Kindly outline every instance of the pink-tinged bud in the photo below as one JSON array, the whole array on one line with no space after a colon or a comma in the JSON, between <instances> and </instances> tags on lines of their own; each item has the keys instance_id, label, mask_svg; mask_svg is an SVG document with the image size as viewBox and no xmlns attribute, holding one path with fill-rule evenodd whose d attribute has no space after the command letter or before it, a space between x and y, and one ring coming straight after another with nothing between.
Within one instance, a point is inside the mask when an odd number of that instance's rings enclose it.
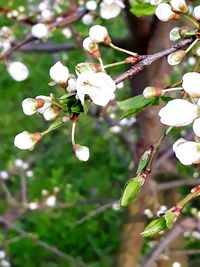
<instances>
[{"instance_id":1,"label":"pink-tinged bud","mask_svg":"<svg viewBox=\"0 0 200 267\"><path fill-rule=\"evenodd\" d=\"M37 108L42 108L45 102L44 99L40 98L36 98L37 106Z\"/></svg>"},{"instance_id":2,"label":"pink-tinged bud","mask_svg":"<svg viewBox=\"0 0 200 267\"><path fill-rule=\"evenodd\" d=\"M32 150L37 142L39 142L42 138L43 137L41 133L38 132L34 133L30 133L26 131L22 132L15 136L14 141L14 145L20 149L25 150Z\"/></svg>"},{"instance_id":3,"label":"pink-tinged bud","mask_svg":"<svg viewBox=\"0 0 200 267\"><path fill-rule=\"evenodd\" d=\"M75 144L73 147L76 157L81 161L88 161L90 155L89 150L89 148L85 146L82 146L78 144Z\"/></svg>"},{"instance_id":4,"label":"pink-tinged bud","mask_svg":"<svg viewBox=\"0 0 200 267\"><path fill-rule=\"evenodd\" d=\"M157 87L146 87L143 92L143 96L147 99L152 99L153 97L157 97L162 95L162 89Z\"/></svg>"}]
</instances>

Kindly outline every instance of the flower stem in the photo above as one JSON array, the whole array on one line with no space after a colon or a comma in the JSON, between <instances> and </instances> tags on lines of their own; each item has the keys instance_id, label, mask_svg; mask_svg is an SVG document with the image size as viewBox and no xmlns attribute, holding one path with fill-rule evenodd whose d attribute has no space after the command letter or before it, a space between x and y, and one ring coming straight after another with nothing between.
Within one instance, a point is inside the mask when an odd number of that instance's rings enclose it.
<instances>
[{"instance_id":1,"label":"flower stem","mask_svg":"<svg viewBox=\"0 0 200 267\"><path fill-rule=\"evenodd\" d=\"M192 43L185 51L185 53L187 53L198 43L199 39L197 39L193 42Z\"/></svg>"},{"instance_id":2,"label":"flower stem","mask_svg":"<svg viewBox=\"0 0 200 267\"><path fill-rule=\"evenodd\" d=\"M163 93L175 91L179 90L183 90L183 88L181 87L177 87L173 88L168 88L163 90L162 89Z\"/></svg>"},{"instance_id":3,"label":"flower stem","mask_svg":"<svg viewBox=\"0 0 200 267\"><path fill-rule=\"evenodd\" d=\"M51 100L50 102L54 105L61 109L63 109L63 106L56 102L57 101Z\"/></svg>"},{"instance_id":4,"label":"flower stem","mask_svg":"<svg viewBox=\"0 0 200 267\"><path fill-rule=\"evenodd\" d=\"M200 185L199 185L195 187L191 190L191 191L187 196L177 203L177 206L181 208L182 208L190 201L200 195Z\"/></svg>"},{"instance_id":5,"label":"flower stem","mask_svg":"<svg viewBox=\"0 0 200 267\"><path fill-rule=\"evenodd\" d=\"M72 126L71 136L71 140L73 147L75 144L75 133L76 123L73 123Z\"/></svg>"},{"instance_id":6,"label":"flower stem","mask_svg":"<svg viewBox=\"0 0 200 267\"><path fill-rule=\"evenodd\" d=\"M200 27L198 22L190 15L186 14L183 15L186 17L196 28L197 26L197 29Z\"/></svg>"},{"instance_id":7,"label":"flower stem","mask_svg":"<svg viewBox=\"0 0 200 267\"><path fill-rule=\"evenodd\" d=\"M105 69L103 62L101 57L97 59L99 60L102 71L106 70Z\"/></svg>"},{"instance_id":8,"label":"flower stem","mask_svg":"<svg viewBox=\"0 0 200 267\"><path fill-rule=\"evenodd\" d=\"M125 53L133 56L138 56L138 54L130 51L116 46L112 43L110 43L109 46L114 49Z\"/></svg>"},{"instance_id":9,"label":"flower stem","mask_svg":"<svg viewBox=\"0 0 200 267\"><path fill-rule=\"evenodd\" d=\"M125 61L121 61L119 62L113 63L105 65L104 66L105 69L108 68L120 65L125 64L127 63Z\"/></svg>"}]
</instances>

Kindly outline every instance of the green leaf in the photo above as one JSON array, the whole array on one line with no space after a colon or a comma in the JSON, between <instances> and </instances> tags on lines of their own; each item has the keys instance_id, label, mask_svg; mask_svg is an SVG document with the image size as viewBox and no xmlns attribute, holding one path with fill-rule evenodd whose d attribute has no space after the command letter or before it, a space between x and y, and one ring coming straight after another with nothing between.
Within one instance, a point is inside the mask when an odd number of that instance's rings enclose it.
<instances>
[{"instance_id":1,"label":"green leaf","mask_svg":"<svg viewBox=\"0 0 200 267\"><path fill-rule=\"evenodd\" d=\"M140 192L143 184L143 178L139 177L134 178L130 179L126 185L126 186L120 201L120 206L124 207L127 206L132 203L137 196Z\"/></svg>"},{"instance_id":2,"label":"green leaf","mask_svg":"<svg viewBox=\"0 0 200 267\"><path fill-rule=\"evenodd\" d=\"M118 106L119 106L119 108L125 111L133 110L134 108L134 110L143 108L149 105L153 102L154 99L147 99L143 97L145 96L141 95L137 95L137 96L127 99L126 100L117 102Z\"/></svg>"},{"instance_id":3,"label":"green leaf","mask_svg":"<svg viewBox=\"0 0 200 267\"><path fill-rule=\"evenodd\" d=\"M152 5L149 3L144 3L144 2L142 3L138 1L132 0L130 0L131 9L130 10L134 15L138 17L145 16L150 16L154 14L155 12L156 6Z\"/></svg>"},{"instance_id":4,"label":"green leaf","mask_svg":"<svg viewBox=\"0 0 200 267\"><path fill-rule=\"evenodd\" d=\"M71 113L80 113L84 111L83 107L80 101L79 100L73 104L70 109Z\"/></svg>"},{"instance_id":5,"label":"green leaf","mask_svg":"<svg viewBox=\"0 0 200 267\"><path fill-rule=\"evenodd\" d=\"M63 118L59 118L57 119L50 125L46 131L47 132L49 133L50 132L60 127L64 124Z\"/></svg>"},{"instance_id":6,"label":"green leaf","mask_svg":"<svg viewBox=\"0 0 200 267\"><path fill-rule=\"evenodd\" d=\"M160 97L163 102L167 104L167 103L175 98L167 96L166 96L162 96Z\"/></svg>"},{"instance_id":7,"label":"green leaf","mask_svg":"<svg viewBox=\"0 0 200 267\"><path fill-rule=\"evenodd\" d=\"M160 217L160 218L154 220L149 223L141 234L144 237L149 237L159 233L160 232L166 229L167 228L166 221L164 217Z\"/></svg>"},{"instance_id":8,"label":"green leaf","mask_svg":"<svg viewBox=\"0 0 200 267\"><path fill-rule=\"evenodd\" d=\"M167 228L170 229L173 227L174 223L174 215L172 211L168 210L169 211L166 211L164 216L166 223Z\"/></svg>"}]
</instances>

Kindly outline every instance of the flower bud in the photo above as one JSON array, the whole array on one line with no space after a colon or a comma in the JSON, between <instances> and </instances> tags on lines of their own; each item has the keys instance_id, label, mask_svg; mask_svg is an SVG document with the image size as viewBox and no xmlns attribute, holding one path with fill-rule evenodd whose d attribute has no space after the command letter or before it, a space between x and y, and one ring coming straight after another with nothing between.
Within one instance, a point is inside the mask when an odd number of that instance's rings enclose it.
<instances>
[{"instance_id":1,"label":"flower bud","mask_svg":"<svg viewBox=\"0 0 200 267\"><path fill-rule=\"evenodd\" d=\"M42 95L40 95L36 97L36 100L38 104L38 107L37 112L40 112L38 113L43 114L45 110L49 108L51 105L51 97ZM43 102L43 104L41 107L41 103Z\"/></svg>"},{"instance_id":2,"label":"flower bud","mask_svg":"<svg viewBox=\"0 0 200 267\"><path fill-rule=\"evenodd\" d=\"M87 25L91 25L92 24L94 20L94 16L91 14L85 14L82 18L82 20L83 24Z\"/></svg>"},{"instance_id":3,"label":"flower bud","mask_svg":"<svg viewBox=\"0 0 200 267\"><path fill-rule=\"evenodd\" d=\"M37 23L39 24L34 25L31 30L32 35L37 38L40 39L41 39L47 36L48 32L48 28L45 24L41 23Z\"/></svg>"},{"instance_id":4,"label":"flower bud","mask_svg":"<svg viewBox=\"0 0 200 267\"><path fill-rule=\"evenodd\" d=\"M72 76L68 81L68 85L67 89L69 93L73 93L76 92L76 81Z\"/></svg>"},{"instance_id":5,"label":"flower bud","mask_svg":"<svg viewBox=\"0 0 200 267\"><path fill-rule=\"evenodd\" d=\"M124 207L127 206L132 203L140 192L143 185L145 181L145 179L141 176L137 176L137 177L130 179L126 185L126 186L120 201L120 206Z\"/></svg>"},{"instance_id":6,"label":"flower bud","mask_svg":"<svg viewBox=\"0 0 200 267\"><path fill-rule=\"evenodd\" d=\"M87 10L93 11L96 10L97 6L97 5L96 1L92 0L88 0L90 1L87 1L85 5Z\"/></svg>"},{"instance_id":7,"label":"flower bud","mask_svg":"<svg viewBox=\"0 0 200 267\"><path fill-rule=\"evenodd\" d=\"M185 74L184 74L182 78L183 81L182 86L185 91L190 95L193 97L200 97L200 90L199 86L200 82L200 74L196 72L189 72Z\"/></svg>"},{"instance_id":8,"label":"flower bud","mask_svg":"<svg viewBox=\"0 0 200 267\"><path fill-rule=\"evenodd\" d=\"M59 84L65 84L69 78L69 71L67 67L63 65L59 60L58 62L53 65L50 69L49 73L52 80Z\"/></svg>"},{"instance_id":9,"label":"flower bud","mask_svg":"<svg viewBox=\"0 0 200 267\"><path fill-rule=\"evenodd\" d=\"M14 145L20 149L25 150L30 150L34 148L34 145L42 139L42 134L38 132L36 133L30 133L26 131L24 131L15 136L14 141Z\"/></svg>"},{"instance_id":10,"label":"flower bud","mask_svg":"<svg viewBox=\"0 0 200 267\"><path fill-rule=\"evenodd\" d=\"M149 223L141 234L143 237L147 237L152 236L159 233L160 232L166 229L167 229L166 222L165 218L164 217L160 217L160 218L154 220Z\"/></svg>"},{"instance_id":11,"label":"flower bud","mask_svg":"<svg viewBox=\"0 0 200 267\"><path fill-rule=\"evenodd\" d=\"M168 54L167 60L170 65L175 66L173 65L178 65L182 60L185 56L186 54L187 53L183 50L179 50L175 52L174 52L169 55Z\"/></svg>"},{"instance_id":12,"label":"flower bud","mask_svg":"<svg viewBox=\"0 0 200 267\"><path fill-rule=\"evenodd\" d=\"M155 97L161 96L162 95L162 91L161 88L156 87L152 87L148 86L150 87L146 87L143 92L143 96L147 99L151 99Z\"/></svg>"},{"instance_id":13,"label":"flower bud","mask_svg":"<svg viewBox=\"0 0 200 267\"><path fill-rule=\"evenodd\" d=\"M73 148L76 156L80 161L88 161L90 155L89 151L89 148L85 146L82 146L78 144L75 144Z\"/></svg>"},{"instance_id":14,"label":"flower bud","mask_svg":"<svg viewBox=\"0 0 200 267\"><path fill-rule=\"evenodd\" d=\"M161 123L166 124L164 125L179 127L183 126L188 125L194 121L197 118L198 114L198 107L195 105L191 103L186 100L180 99L176 99L169 101L166 106L162 108L159 112L160 119Z\"/></svg>"},{"instance_id":15,"label":"flower bud","mask_svg":"<svg viewBox=\"0 0 200 267\"><path fill-rule=\"evenodd\" d=\"M109 44L111 42L108 32L106 28L100 25L95 25L91 27L89 31L89 36L93 42L99 43L103 42L101 43Z\"/></svg>"},{"instance_id":16,"label":"flower bud","mask_svg":"<svg viewBox=\"0 0 200 267\"><path fill-rule=\"evenodd\" d=\"M180 29L179 27L174 27L170 32L169 37L171 41L179 41L177 40L181 39L180 32L179 33Z\"/></svg>"},{"instance_id":17,"label":"flower bud","mask_svg":"<svg viewBox=\"0 0 200 267\"><path fill-rule=\"evenodd\" d=\"M200 5L199 5L195 7L193 11L193 14L195 18L199 21L200 19Z\"/></svg>"},{"instance_id":18,"label":"flower bud","mask_svg":"<svg viewBox=\"0 0 200 267\"><path fill-rule=\"evenodd\" d=\"M181 139L181 140L179 139L174 143L173 148L174 151L176 156L183 165L190 165L196 163L198 163L200 159L200 144L192 141L189 141Z\"/></svg>"},{"instance_id":19,"label":"flower bud","mask_svg":"<svg viewBox=\"0 0 200 267\"><path fill-rule=\"evenodd\" d=\"M113 0L109 1L105 0L101 2L100 7L100 16L104 19L111 19L119 15L121 11L121 9L125 7L124 3L120 0Z\"/></svg>"},{"instance_id":20,"label":"flower bud","mask_svg":"<svg viewBox=\"0 0 200 267\"><path fill-rule=\"evenodd\" d=\"M176 19L177 18L177 14L173 12L171 6L169 4L165 3L162 3L158 5L155 11L155 15L162 21L168 21L172 19Z\"/></svg>"},{"instance_id":21,"label":"flower bud","mask_svg":"<svg viewBox=\"0 0 200 267\"><path fill-rule=\"evenodd\" d=\"M170 3L170 4L172 7L174 11L178 12L187 13L188 11L188 7L185 1L186 0L171 0Z\"/></svg>"},{"instance_id":22,"label":"flower bud","mask_svg":"<svg viewBox=\"0 0 200 267\"><path fill-rule=\"evenodd\" d=\"M40 99L42 98L35 99L31 98L27 98L23 100L22 104L22 108L24 113L29 116L30 115L34 115L32 114L36 113L37 109L42 107L44 104L44 100Z\"/></svg>"},{"instance_id":23,"label":"flower bud","mask_svg":"<svg viewBox=\"0 0 200 267\"><path fill-rule=\"evenodd\" d=\"M100 53L98 44L93 41L90 37L86 37L88 38L85 38L83 42L83 46L84 50L89 52L94 58L100 58Z\"/></svg>"},{"instance_id":24,"label":"flower bud","mask_svg":"<svg viewBox=\"0 0 200 267\"><path fill-rule=\"evenodd\" d=\"M54 119L60 115L60 110L58 109L54 109L56 108L48 107L50 108L46 108L43 113L44 119L48 121L50 121Z\"/></svg>"},{"instance_id":25,"label":"flower bud","mask_svg":"<svg viewBox=\"0 0 200 267\"><path fill-rule=\"evenodd\" d=\"M26 80L29 74L28 68L23 63L15 61L15 62L10 63L8 66L8 71L10 75L14 80L18 81L22 81Z\"/></svg>"}]
</instances>

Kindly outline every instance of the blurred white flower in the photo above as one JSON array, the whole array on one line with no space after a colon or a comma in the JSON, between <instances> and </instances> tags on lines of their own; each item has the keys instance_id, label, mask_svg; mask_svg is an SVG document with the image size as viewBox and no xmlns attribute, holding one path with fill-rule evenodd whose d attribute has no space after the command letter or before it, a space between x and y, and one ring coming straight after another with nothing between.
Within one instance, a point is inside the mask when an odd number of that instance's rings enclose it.
<instances>
[{"instance_id":1,"label":"blurred white flower","mask_svg":"<svg viewBox=\"0 0 200 267\"><path fill-rule=\"evenodd\" d=\"M10 63L8 66L8 71L10 75L14 80L18 81L22 81L26 80L29 75L29 72L27 67L23 63L17 61Z\"/></svg>"},{"instance_id":2,"label":"blurred white flower","mask_svg":"<svg viewBox=\"0 0 200 267\"><path fill-rule=\"evenodd\" d=\"M189 72L185 74L184 74L182 78L183 81L182 86L185 91L190 95L194 97L200 97L200 74L196 72Z\"/></svg>"},{"instance_id":3,"label":"blurred white flower","mask_svg":"<svg viewBox=\"0 0 200 267\"><path fill-rule=\"evenodd\" d=\"M169 101L166 106L162 108L159 112L160 119L161 123L165 124L166 125L178 127L188 125L194 121L197 118L198 114L198 107L195 105L191 103L186 100L180 99L175 99L170 101Z\"/></svg>"},{"instance_id":4,"label":"blurred white flower","mask_svg":"<svg viewBox=\"0 0 200 267\"><path fill-rule=\"evenodd\" d=\"M184 12L184 13L188 11L188 8L186 3L185 0L171 0L170 3L170 4L172 7L174 11L180 12Z\"/></svg>"},{"instance_id":5,"label":"blurred white flower","mask_svg":"<svg viewBox=\"0 0 200 267\"><path fill-rule=\"evenodd\" d=\"M48 34L48 28L45 24L41 23L37 23L39 24L34 24L36 25L32 26L31 32L33 36L39 39L46 37Z\"/></svg>"},{"instance_id":6,"label":"blurred white flower","mask_svg":"<svg viewBox=\"0 0 200 267\"><path fill-rule=\"evenodd\" d=\"M193 123L193 130L196 136L197 135L199 138L200 136L200 117L196 119Z\"/></svg>"},{"instance_id":7,"label":"blurred white flower","mask_svg":"<svg viewBox=\"0 0 200 267\"><path fill-rule=\"evenodd\" d=\"M72 32L70 28L68 27L67 27L62 30L62 34L68 39L70 39L72 36Z\"/></svg>"},{"instance_id":8,"label":"blurred white flower","mask_svg":"<svg viewBox=\"0 0 200 267\"><path fill-rule=\"evenodd\" d=\"M157 5L163 2L161 1L163 0L150 0L151 5Z\"/></svg>"},{"instance_id":9,"label":"blurred white flower","mask_svg":"<svg viewBox=\"0 0 200 267\"><path fill-rule=\"evenodd\" d=\"M193 13L194 17L198 20L200 20L200 5L199 5L195 7L193 11Z\"/></svg>"},{"instance_id":10,"label":"blurred white flower","mask_svg":"<svg viewBox=\"0 0 200 267\"><path fill-rule=\"evenodd\" d=\"M56 204L56 198L53 194L52 196L49 196L46 200L46 205L50 207L54 207Z\"/></svg>"},{"instance_id":11,"label":"blurred white flower","mask_svg":"<svg viewBox=\"0 0 200 267\"><path fill-rule=\"evenodd\" d=\"M16 167L21 168L22 168L24 161L20 159L16 159L14 163Z\"/></svg>"},{"instance_id":12,"label":"blurred white flower","mask_svg":"<svg viewBox=\"0 0 200 267\"><path fill-rule=\"evenodd\" d=\"M115 0L107 1L105 0L101 2L100 7L100 16L104 19L110 19L115 17L119 15L121 11L121 9L125 7L123 2L119 0Z\"/></svg>"},{"instance_id":13,"label":"blurred white flower","mask_svg":"<svg viewBox=\"0 0 200 267\"><path fill-rule=\"evenodd\" d=\"M0 251L0 259L2 259L6 257L6 255L5 251L1 250Z\"/></svg>"},{"instance_id":14,"label":"blurred white flower","mask_svg":"<svg viewBox=\"0 0 200 267\"><path fill-rule=\"evenodd\" d=\"M116 134L121 132L121 127L119 125L115 125L111 127L110 126L110 130L112 133L116 133Z\"/></svg>"},{"instance_id":15,"label":"blurred white flower","mask_svg":"<svg viewBox=\"0 0 200 267\"><path fill-rule=\"evenodd\" d=\"M69 78L69 71L67 67L63 65L59 60L58 62L53 65L50 69L49 73L52 80L59 84L63 84L66 83Z\"/></svg>"},{"instance_id":16,"label":"blurred white flower","mask_svg":"<svg viewBox=\"0 0 200 267\"><path fill-rule=\"evenodd\" d=\"M85 14L82 18L82 20L83 24L87 25L91 25L92 24L94 20L94 16L91 14Z\"/></svg>"},{"instance_id":17,"label":"blurred white flower","mask_svg":"<svg viewBox=\"0 0 200 267\"><path fill-rule=\"evenodd\" d=\"M15 136L14 141L14 145L18 148L24 150L28 149L33 149L34 145L39 141L42 139L42 134L38 132L39 133L30 133L26 131L24 131Z\"/></svg>"},{"instance_id":18,"label":"blurred white flower","mask_svg":"<svg viewBox=\"0 0 200 267\"><path fill-rule=\"evenodd\" d=\"M108 32L106 28L100 25L95 25L91 27L89 31L89 36L93 42L100 43L105 41L105 39L109 37Z\"/></svg>"},{"instance_id":19,"label":"blurred white flower","mask_svg":"<svg viewBox=\"0 0 200 267\"><path fill-rule=\"evenodd\" d=\"M4 259L1 261L1 266L4 267L10 267L11 266L10 262Z\"/></svg>"},{"instance_id":20,"label":"blurred white flower","mask_svg":"<svg viewBox=\"0 0 200 267\"><path fill-rule=\"evenodd\" d=\"M89 149L88 147L77 144L75 144L73 148L76 156L80 161L88 161L90 154Z\"/></svg>"},{"instance_id":21,"label":"blurred white flower","mask_svg":"<svg viewBox=\"0 0 200 267\"><path fill-rule=\"evenodd\" d=\"M0 178L3 180L7 180L9 177L9 175L7 171L1 171L0 174Z\"/></svg>"},{"instance_id":22,"label":"blurred white flower","mask_svg":"<svg viewBox=\"0 0 200 267\"><path fill-rule=\"evenodd\" d=\"M96 10L97 6L97 2L93 0L88 0L90 1L87 1L85 5L86 9L91 10L89 11L93 11Z\"/></svg>"},{"instance_id":23,"label":"blurred white flower","mask_svg":"<svg viewBox=\"0 0 200 267\"><path fill-rule=\"evenodd\" d=\"M30 176L31 178L34 174L32 170L28 170L27 172L26 170L26 176L30 178Z\"/></svg>"},{"instance_id":24,"label":"blurred white flower","mask_svg":"<svg viewBox=\"0 0 200 267\"><path fill-rule=\"evenodd\" d=\"M168 21L173 18L175 14L172 10L171 6L169 4L165 3L162 3L158 5L155 11L155 14L160 20L166 22L164 21Z\"/></svg>"},{"instance_id":25,"label":"blurred white flower","mask_svg":"<svg viewBox=\"0 0 200 267\"><path fill-rule=\"evenodd\" d=\"M181 264L178 262L173 262L172 267L181 267Z\"/></svg>"},{"instance_id":26,"label":"blurred white flower","mask_svg":"<svg viewBox=\"0 0 200 267\"><path fill-rule=\"evenodd\" d=\"M181 139L182 140L178 140L174 143L173 148L174 151L176 156L182 164L186 165L190 165L196 163L198 163L200 159L200 144L192 141L189 141Z\"/></svg>"},{"instance_id":27,"label":"blurred white flower","mask_svg":"<svg viewBox=\"0 0 200 267\"><path fill-rule=\"evenodd\" d=\"M28 202L28 207L30 210L34 210L38 209L38 203L34 202L30 202L29 204Z\"/></svg>"},{"instance_id":28,"label":"blurred white flower","mask_svg":"<svg viewBox=\"0 0 200 267\"><path fill-rule=\"evenodd\" d=\"M77 96L80 100L83 106L84 102L84 99L85 95L89 95L89 96L96 105L104 106L108 104L108 103L111 99L114 91L116 90L116 86L114 82L110 76L105 73L101 72L96 73L92 71L85 71L78 76L76 83L77 92Z\"/></svg>"}]
</instances>

